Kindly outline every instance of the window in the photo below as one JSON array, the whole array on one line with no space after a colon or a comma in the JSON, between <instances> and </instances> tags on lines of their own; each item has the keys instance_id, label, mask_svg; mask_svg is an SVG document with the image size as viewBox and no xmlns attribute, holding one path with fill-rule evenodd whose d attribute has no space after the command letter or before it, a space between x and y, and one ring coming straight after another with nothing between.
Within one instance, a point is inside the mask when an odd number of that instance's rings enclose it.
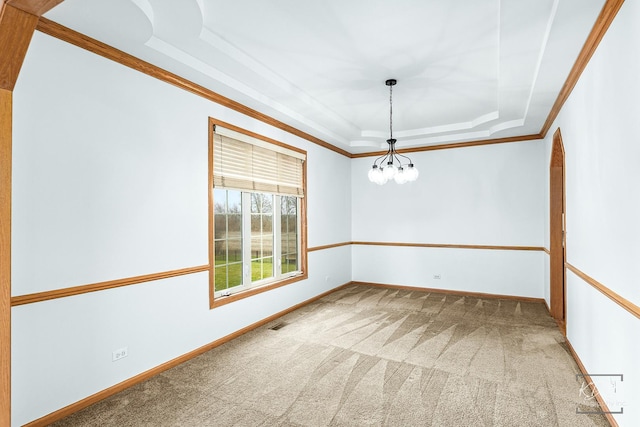
<instances>
[{"instance_id":1,"label":"window","mask_svg":"<svg viewBox=\"0 0 640 427\"><path fill-rule=\"evenodd\" d=\"M210 290L212 306L224 303L306 278L306 205L304 197L305 168L306 152L239 129L227 124L222 125L212 120L210 143L210 185L212 189L210 201Z\"/></svg>"}]
</instances>

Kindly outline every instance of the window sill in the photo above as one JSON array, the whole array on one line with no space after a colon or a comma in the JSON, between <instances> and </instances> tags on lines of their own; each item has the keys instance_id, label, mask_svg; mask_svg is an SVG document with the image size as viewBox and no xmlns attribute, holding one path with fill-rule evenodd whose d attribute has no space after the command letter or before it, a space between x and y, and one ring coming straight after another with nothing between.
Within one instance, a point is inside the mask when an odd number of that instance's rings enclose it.
<instances>
[{"instance_id":1,"label":"window sill","mask_svg":"<svg viewBox=\"0 0 640 427\"><path fill-rule=\"evenodd\" d=\"M297 282L308 278L308 274L304 271L303 273L276 282L272 282L264 285L233 293L227 296L212 296L210 302L210 309L211 309L253 296L261 293Z\"/></svg>"}]
</instances>

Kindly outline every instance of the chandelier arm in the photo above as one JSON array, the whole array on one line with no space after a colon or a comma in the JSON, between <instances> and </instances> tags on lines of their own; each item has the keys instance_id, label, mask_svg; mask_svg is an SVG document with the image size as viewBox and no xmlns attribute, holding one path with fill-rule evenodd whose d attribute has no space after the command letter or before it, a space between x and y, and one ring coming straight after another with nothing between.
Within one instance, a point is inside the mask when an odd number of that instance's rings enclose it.
<instances>
[{"instance_id":1,"label":"chandelier arm","mask_svg":"<svg viewBox=\"0 0 640 427\"><path fill-rule=\"evenodd\" d=\"M397 155L402 157L408 160L409 162L409 164L412 164L413 163L411 159L407 156L403 155L398 152L396 152Z\"/></svg>"},{"instance_id":2,"label":"chandelier arm","mask_svg":"<svg viewBox=\"0 0 640 427\"><path fill-rule=\"evenodd\" d=\"M399 155L396 151L396 153L394 153L394 156L397 161L398 161L399 167L402 167L402 162L400 158L399 157L399 156L406 157L406 156Z\"/></svg>"},{"instance_id":3,"label":"chandelier arm","mask_svg":"<svg viewBox=\"0 0 640 427\"><path fill-rule=\"evenodd\" d=\"M381 160L381 163L379 164L383 164L383 161L390 156L390 151L387 151L385 154L379 157L374 161L374 165L377 164L378 161Z\"/></svg>"}]
</instances>

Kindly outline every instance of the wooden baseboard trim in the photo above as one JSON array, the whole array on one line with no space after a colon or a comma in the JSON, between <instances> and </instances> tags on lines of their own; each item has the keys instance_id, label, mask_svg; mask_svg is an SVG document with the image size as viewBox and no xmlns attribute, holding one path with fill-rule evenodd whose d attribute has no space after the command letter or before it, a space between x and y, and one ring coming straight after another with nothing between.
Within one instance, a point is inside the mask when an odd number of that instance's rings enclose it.
<instances>
[{"instance_id":1,"label":"wooden baseboard trim","mask_svg":"<svg viewBox=\"0 0 640 427\"><path fill-rule=\"evenodd\" d=\"M599 404L607 420L611 425L613 427L618 427L618 424L615 419L611 413L605 413L610 411L607 404L602 398L595 385L592 381L588 374L587 370L568 339L565 337L565 342L569 350L579 369L584 376L585 380L589 382L589 386L592 392Z\"/></svg>"},{"instance_id":2,"label":"wooden baseboard trim","mask_svg":"<svg viewBox=\"0 0 640 427\"><path fill-rule=\"evenodd\" d=\"M363 285L375 287L403 290L438 293L460 296L466 296L490 299L503 299L519 301L523 302L546 303L544 299L531 297L507 295L483 293L433 288L427 288L401 285L376 283L370 282L352 281L351 284L358 285Z\"/></svg>"},{"instance_id":3,"label":"wooden baseboard trim","mask_svg":"<svg viewBox=\"0 0 640 427\"><path fill-rule=\"evenodd\" d=\"M190 274L208 271L209 266L207 265L193 267L127 278L120 279L79 286L17 296L11 298L11 307L16 306L44 301L77 295L125 286Z\"/></svg>"},{"instance_id":4,"label":"wooden baseboard trim","mask_svg":"<svg viewBox=\"0 0 640 427\"><path fill-rule=\"evenodd\" d=\"M564 320L559 320L552 317L550 308L545 299L543 299L543 300L546 310L551 318L554 320L562 334L566 337L566 319Z\"/></svg>"},{"instance_id":5,"label":"wooden baseboard trim","mask_svg":"<svg viewBox=\"0 0 640 427\"><path fill-rule=\"evenodd\" d=\"M640 319L640 307L623 297L591 277L584 273L580 270L568 263L565 263L566 268L568 269L584 281L589 284L604 295L623 308L631 314Z\"/></svg>"},{"instance_id":6,"label":"wooden baseboard trim","mask_svg":"<svg viewBox=\"0 0 640 427\"><path fill-rule=\"evenodd\" d=\"M330 294L352 285L360 285L384 288L439 293L463 296L470 296L482 298L503 299L547 304L543 299L527 297L448 290L366 282L351 281L258 321L235 332L160 365L117 384L24 425L24 427L44 427L128 388L144 381L156 375L181 364L208 351L232 340L250 331L266 324L282 316L318 300Z\"/></svg>"},{"instance_id":7,"label":"wooden baseboard trim","mask_svg":"<svg viewBox=\"0 0 640 427\"><path fill-rule=\"evenodd\" d=\"M313 302L352 284L352 281L344 284L272 315L201 347L164 363L108 388L26 424L22 427L44 427L102 400L165 371L181 364L210 350L228 342L248 332L266 324L282 316L307 305Z\"/></svg>"}]
</instances>

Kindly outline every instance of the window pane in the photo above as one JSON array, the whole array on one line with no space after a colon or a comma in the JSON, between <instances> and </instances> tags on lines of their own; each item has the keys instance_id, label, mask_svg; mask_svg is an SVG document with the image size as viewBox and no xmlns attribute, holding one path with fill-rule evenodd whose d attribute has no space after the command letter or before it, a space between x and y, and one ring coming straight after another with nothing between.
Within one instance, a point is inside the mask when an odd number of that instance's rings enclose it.
<instances>
[{"instance_id":1,"label":"window pane","mask_svg":"<svg viewBox=\"0 0 640 427\"><path fill-rule=\"evenodd\" d=\"M262 280L266 278L273 277L273 218L272 216L274 196L270 194L256 193L252 193L251 196L251 265L251 271L252 281Z\"/></svg>"},{"instance_id":2,"label":"window pane","mask_svg":"<svg viewBox=\"0 0 640 427\"><path fill-rule=\"evenodd\" d=\"M280 238L281 246L281 273L283 274L298 270L298 255L297 257L298 247L297 223L298 221L297 214L298 198L291 196L283 196L281 200L281 234Z\"/></svg>"},{"instance_id":3,"label":"window pane","mask_svg":"<svg viewBox=\"0 0 640 427\"><path fill-rule=\"evenodd\" d=\"M282 260L282 274L291 272L296 271L298 270L297 265L297 254L295 253L290 253L292 254L283 255Z\"/></svg>"},{"instance_id":4,"label":"window pane","mask_svg":"<svg viewBox=\"0 0 640 427\"><path fill-rule=\"evenodd\" d=\"M214 212L217 213L225 213L226 211L226 196L227 190L221 189L214 189Z\"/></svg>"},{"instance_id":5,"label":"window pane","mask_svg":"<svg viewBox=\"0 0 640 427\"><path fill-rule=\"evenodd\" d=\"M261 247L262 257L269 257L273 256L273 238L272 234L263 234L262 237L262 245Z\"/></svg>"},{"instance_id":6,"label":"window pane","mask_svg":"<svg viewBox=\"0 0 640 427\"><path fill-rule=\"evenodd\" d=\"M242 284L242 263L237 263L233 264L228 264L228 289Z\"/></svg>"},{"instance_id":7,"label":"window pane","mask_svg":"<svg viewBox=\"0 0 640 427\"><path fill-rule=\"evenodd\" d=\"M272 213L273 195L261 193L251 193L251 213Z\"/></svg>"},{"instance_id":8,"label":"window pane","mask_svg":"<svg viewBox=\"0 0 640 427\"><path fill-rule=\"evenodd\" d=\"M272 215L270 214L263 214L262 216L261 214L262 220L262 229L263 233L267 233L271 234L273 231L273 225Z\"/></svg>"},{"instance_id":9,"label":"window pane","mask_svg":"<svg viewBox=\"0 0 640 427\"><path fill-rule=\"evenodd\" d=\"M233 190L214 189L214 253L215 267L214 282L216 291L224 290L242 284L242 227L241 192Z\"/></svg>"},{"instance_id":10,"label":"window pane","mask_svg":"<svg viewBox=\"0 0 640 427\"><path fill-rule=\"evenodd\" d=\"M263 217L259 214L252 214L251 217L251 226L252 236L254 233L252 232L259 232L261 229L261 217Z\"/></svg>"},{"instance_id":11,"label":"window pane","mask_svg":"<svg viewBox=\"0 0 640 427\"><path fill-rule=\"evenodd\" d=\"M297 223L298 225L297 216L295 215L289 215L288 218L288 227L289 225L288 231L291 233L296 233L297 235Z\"/></svg>"},{"instance_id":12,"label":"window pane","mask_svg":"<svg viewBox=\"0 0 640 427\"><path fill-rule=\"evenodd\" d=\"M227 234L227 215L223 213L216 212L214 216L215 223L214 224L214 239L218 240L219 239L225 239Z\"/></svg>"},{"instance_id":13,"label":"window pane","mask_svg":"<svg viewBox=\"0 0 640 427\"><path fill-rule=\"evenodd\" d=\"M228 190L228 194L227 211L229 213L241 213L241 191Z\"/></svg>"},{"instance_id":14,"label":"window pane","mask_svg":"<svg viewBox=\"0 0 640 427\"><path fill-rule=\"evenodd\" d=\"M215 268L215 291L219 291L222 290L227 289L227 267L228 266L225 265L218 267Z\"/></svg>"},{"instance_id":15,"label":"window pane","mask_svg":"<svg viewBox=\"0 0 640 427\"><path fill-rule=\"evenodd\" d=\"M215 266L227 264L227 250L226 241L222 240L223 241L215 241L214 243L215 251L214 249L215 261Z\"/></svg>"},{"instance_id":16,"label":"window pane","mask_svg":"<svg viewBox=\"0 0 640 427\"><path fill-rule=\"evenodd\" d=\"M273 257L268 257L266 258L252 260L252 281L256 281L268 278L273 276Z\"/></svg>"},{"instance_id":17,"label":"window pane","mask_svg":"<svg viewBox=\"0 0 640 427\"><path fill-rule=\"evenodd\" d=\"M262 257L262 234L258 231L252 231L251 242L251 256L252 260L258 259Z\"/></svg>"},{"instance_id":18,"label":"window pane","mask_svg":"<svg viewBox=\"0 0 640 427\"><path fill-rule=\"evenodd\" d=\"M240 238L242 230L242 218L241 214L232 214L227 214L227 227L228 227L227 231L229 238Z\"/></svg>"},{"instance_id":19,"label":"window pane","mask_svg":"<svg viewBox=\"0 0 640 427\"><path fill-rule=\"evenodd\" d=\"M227 242L227 258L229 263L238 262L242 262L242 239L228 239Z\"/></svg>"},{"instance_id":20,"label":"window pane","mask_svg":"<svg viewBox=\"0 0 640 427\"><path fill-rule=\"evenodd\" d=\"M262 265L262 271L263 279L268 278L273 276L273 257L269 256L271 257L267 257L263 258Z\"/></svg>"}]
</instances>

